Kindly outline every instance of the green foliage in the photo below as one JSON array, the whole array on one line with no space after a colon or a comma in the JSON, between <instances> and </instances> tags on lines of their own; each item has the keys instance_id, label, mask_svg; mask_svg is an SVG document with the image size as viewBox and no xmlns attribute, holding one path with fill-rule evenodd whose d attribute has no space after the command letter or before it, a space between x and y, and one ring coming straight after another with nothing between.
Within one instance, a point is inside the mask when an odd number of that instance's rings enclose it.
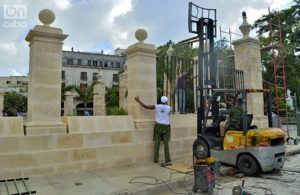
<instances>
[{"instance_id":1,"label":"green foliage","mask_svg":"<svg viewBox=\"0 0 300 195\"><path fill-rule=\"evenodd\" d=\"M119 87L112 87L110 88L106 88L106 93L105 97L106 105L106 109L109 115L110 110L114 108L119 108Z\"/></svg>"},{"instance_id":2,"label":"green foliage","mask_svg":"<svg viewBox=\"0 0 300 195\"><path fill-rule=\"evenodd\" d=\"M5 92L4 97L4 109L9 110L13 110L14 113L16 109L17 112L27 112L27 97L14 91L9 91L11 92Z\"/></svg>"},{"instance_id":3,"label":"green foliage","mask_svg":"<svg viewBox=\"0 0 300 195\"><path fill-rule=\"evenodd\" d=\"M83 102L85 110L87 106L87 103L93 99L94 91L93 93L94 85L98 83L98 81L93 81L87 88L83 88L77 85L71 85L66 87L65 90L66 91L72 91L76 92Z\"/></svg>"},{"instance_id":4,"label":"green foliage","mask_svg":"<svg viewBox=\"0 0 300 195\"><path fill-rule=\"evenodd\" d=\"M299 96L300 92L300 58L296 54L297 48L299 48L300 20L299 14L300 10L300 0L294 0L295 4L288 8L278 11L273 11L271 14L273 23L276 24L281 23L282 35L283 48L283 52L276 53L274 55L278 57L276 62L280 65L280 56L284 56L286 67L287 87L291 89L292 93L296 92ZM262 52L262 63L264 70L263 75L263 79L272 83L274 83L273 76L273 65L271 47L272 38L270 36L269 23L270 15L265 15L255 21L254 26L257 30L263 48L265 48ZM274 37L278 37L280 31L278 27L274 25L272 33L273 33ZM274 41L275 45L281 41L275 38Z\"/></svg>"},{"instance_id":5,"label":"green foliage","mask_svg":"<svg viewBox=\"0 0 300 195\"><path fill-rule=\"evenodd\" d=\"M122 108L116 107L110 107L107 112L108 115L128 115L128 113L125 109L121 107Z\"/></svg>"}]
</instances>

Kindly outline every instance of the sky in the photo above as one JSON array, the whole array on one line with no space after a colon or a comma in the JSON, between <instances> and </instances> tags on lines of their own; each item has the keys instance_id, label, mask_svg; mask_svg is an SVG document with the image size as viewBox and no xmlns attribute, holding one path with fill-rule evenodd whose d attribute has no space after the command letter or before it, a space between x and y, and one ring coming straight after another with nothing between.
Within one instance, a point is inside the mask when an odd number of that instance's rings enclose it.
<instances>
[{"instance_id":1,"label":"sky","mask_svg":"<svg viewBox=\"0 0 300 195\"><path fill-rule=\"evenodd\" d=\"M27 75L29 68L29 46L25 39L30 29L33 29L35 25L41 24L38 18L39 11L46 8L53 10L55 14L56 18L51 26L61 28L65 34L70 36L64 41L63 50L70 50L72 46L75 51L96 52L103 50L105 54L113 54L116 48L126 48L136 42L134 34L137 29L142 28L146 29L148 33L148 37L145 42L153 44L157 47L171 40L176 42L195 36L188 32L188 0L0 0L0 76L20 76ZM292 0L190 0L201 7L217 9L217 26L226 31L230 28L232 32L241 34L238 28L242 21L242 10L247 12L248 22L251 24L261 16L268 13L268 6L273 10L278 10L286 8L292 4ZM250 34L255 37L255 30ZM18 14L13 10L19 10Z\"/></svg>"}]
</instances>

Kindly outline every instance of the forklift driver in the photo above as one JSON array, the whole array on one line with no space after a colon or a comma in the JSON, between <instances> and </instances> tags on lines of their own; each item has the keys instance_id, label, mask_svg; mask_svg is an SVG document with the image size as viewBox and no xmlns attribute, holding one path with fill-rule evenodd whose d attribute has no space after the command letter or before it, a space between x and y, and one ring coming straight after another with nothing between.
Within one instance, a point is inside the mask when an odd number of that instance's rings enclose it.
<instances>
[{"instance_id":1,"label":"forklift driver","mask_svg":"<svg viewBox=\"0 0 300 195\"><path fill-rule=\"evenodd\" d=\"M226 121L225 126L224 123L221 123L220 126L220 132L221 136L224 136L226 132L226 131L231 130L240 130L243 128L241 127L243 116L243 112L242 107L243 101L240 97L238 100L237 98L236 105L225 113L229 115L229 116Z\"/></svg>"}]
</instances>

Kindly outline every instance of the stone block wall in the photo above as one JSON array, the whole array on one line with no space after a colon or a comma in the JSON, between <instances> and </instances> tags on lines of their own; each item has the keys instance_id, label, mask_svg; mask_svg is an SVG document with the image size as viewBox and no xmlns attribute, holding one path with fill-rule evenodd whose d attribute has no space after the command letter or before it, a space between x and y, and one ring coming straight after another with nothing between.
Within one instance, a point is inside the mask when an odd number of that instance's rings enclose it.
<instances>
[{"instance_id":1,"label":"stone block wall","mask_svg":"<svg viewBox=\"0 0 300 195\"><path fill-rule=\"evenodd\" d=\"M92 116L90 117L66 117L62 120L67 122L70 128L68 134L35 135L23 136L12 136L0 137L0 179L22 177L27 177L74 172L85 170L103 169L109 167L131 165L135 163L142 163L148 161L152 162L153 158L153 128L136 129L133 120L131 116ZM172 129L170 147L171 157L173 161L187 159L191 161L192 153L192 146L193 142L196 137L196 114L186 115L171 115L171 125ZM163 162L163 146L160 147L160 161ZM183 123L178 122L179 118Z\"/></svg>"}]
</instances>

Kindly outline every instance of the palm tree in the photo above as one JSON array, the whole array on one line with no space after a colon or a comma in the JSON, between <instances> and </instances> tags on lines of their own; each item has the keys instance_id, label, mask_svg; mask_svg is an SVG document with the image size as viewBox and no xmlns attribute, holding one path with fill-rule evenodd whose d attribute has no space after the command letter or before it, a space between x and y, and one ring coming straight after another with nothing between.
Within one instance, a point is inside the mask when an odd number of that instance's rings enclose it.
<instances>
[{"instance_id":1,"label":"palm tree","mask_svg":"<svg viewBox=\"0 0 300 195\"><path fill-rule=\"evenodd\" d=\"M99 83L100 82L96 80L91 83L91 84L86 87L82 87L77 85L71 85L66 87L65 90L66 91L73 91L77 93L80 98L83 102L84 106L84 110L86 111L87 105L88 102L93 99L94 91L93 93L94 85Z\"/></svg>"}]
</instances>

